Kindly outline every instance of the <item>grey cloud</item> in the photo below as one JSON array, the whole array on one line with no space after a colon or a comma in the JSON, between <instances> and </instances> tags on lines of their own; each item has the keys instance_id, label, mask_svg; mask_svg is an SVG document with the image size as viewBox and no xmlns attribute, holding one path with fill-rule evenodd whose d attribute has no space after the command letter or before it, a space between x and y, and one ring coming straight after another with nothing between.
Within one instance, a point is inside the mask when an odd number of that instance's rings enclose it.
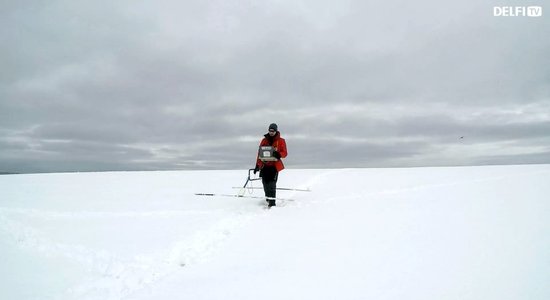
<instances>
[{"instance_id":1,"label":"grey cloud","mask_svg":"<svg viewBox=\"0 0 550 300\"><path fill-rule=\"evenodd\" d=\"M496 165L519 164L540 164L542 160L542 162L547 162L550 155L550 151L545 151L547 152L531 153L512 155L495 155L480 157L473 161L472 164L479 165Z\"/></svg>"},{"instance_id":2,"label":"grey cloud","mask_svg":"<svg viewBox=\"0 0 550 300\"><path fill-rule=\"evenodd\" d=\"M548 157L532 153L547 153L550 115L544 113L550 106L550 61L549 18L509 19L491 17L492 4L475 1L442 4L436 1L343 1L338 3L318 1L271 1L248 3L227 1L99 2L48 1L10 2L0 14L0 38L7 47L0 48L0 61L4 71L0 75L0 145L6 146L0 156L0 171L32 172L70 170L213 168L248 168L253 163L256 147L268 124L277 121L291 148L287 166L327 167L352 166L446 165L489 162L492 154L501 162L517 163L523 156L473 151L485 143L515 142L525 149L525 162L549 163ZM438 155L467 145L479 158ZM312 148L323 150L310 155Z\"/></svg>"}]
</instances>

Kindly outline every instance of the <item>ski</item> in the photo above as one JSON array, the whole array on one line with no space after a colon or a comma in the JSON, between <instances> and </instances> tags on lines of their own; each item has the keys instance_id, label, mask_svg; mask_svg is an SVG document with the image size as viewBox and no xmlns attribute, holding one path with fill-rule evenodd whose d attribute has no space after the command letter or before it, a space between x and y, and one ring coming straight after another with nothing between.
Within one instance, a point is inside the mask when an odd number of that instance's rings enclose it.
<instances>
[{"instance_id":1,"label":"ski","mask_svg":"<svg viewBox=\"0 0 550 300\"><path fill-rule=\"evenodd\" d=\"M242 198L261 199L274 200L291 201L295 201L294 199L284 198L276 198L257 196L249 196L234 194L226 194L206 193L196 193L193 195L200 196L220 197L235 197Z\"/></svg>"},{"instance_id":2,"label":"ski","mask_svg":"<svg viewBox=\"0 0 550 300\"><path fill-rule=\"evenodd\" d=\"M294 191L308 192L312 192L311 191L309 188L305 189L289 188L285 188L283 187L281 188L276 188L276 190ZM239 187L231 187L234 189L264 189L261 187L245 187L247 188Z\"/></svg>"}]
</instances>

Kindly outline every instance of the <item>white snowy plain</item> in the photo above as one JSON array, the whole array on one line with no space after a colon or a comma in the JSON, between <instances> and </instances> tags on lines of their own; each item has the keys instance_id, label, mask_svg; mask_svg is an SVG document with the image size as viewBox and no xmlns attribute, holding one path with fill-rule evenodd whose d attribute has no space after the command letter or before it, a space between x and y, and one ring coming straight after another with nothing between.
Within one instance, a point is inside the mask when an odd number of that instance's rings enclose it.
<instances>
[{"instance_id":1,"label":"white snowy plain","mask_svg":"<svg viewBox=\"0 0 550 300\"><path fill-rule=\"evenodd\" d=\"M550 299L550 165L385 169L284 170L280 175L278 187L310 188L311 192L279 191L278 196L296 201L278 201L278 207L267 210L262 199L194 196L194 193L238 193L247 176L247 170L215 171L68 173L0 176L0 299L148 299L485 299ZM254 190L254 196L262 196L263 190ZM256 180L252 186L262 186Z\"/></svg>"}]
</instances>

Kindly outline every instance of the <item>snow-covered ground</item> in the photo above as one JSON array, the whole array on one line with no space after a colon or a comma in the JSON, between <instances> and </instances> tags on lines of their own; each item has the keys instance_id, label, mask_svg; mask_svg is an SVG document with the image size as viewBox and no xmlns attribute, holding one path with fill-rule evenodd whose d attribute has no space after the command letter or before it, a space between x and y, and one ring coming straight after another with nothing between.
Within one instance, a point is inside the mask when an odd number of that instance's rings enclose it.
<instances>
[{"instance_id":1,"label":"snow-covered ground","mask_svg":"<svg viewBox=\"0 0 550 300\"><path fill-rule=\"evenodd\" d=\"M232 187L244 185L247 170L228 171L126 172L18 175L0 175L0 299L280 299L550 299L550 165L439 168L299 170L286 169L280 174L279 187L311 188L311 192L279 191L277 196L296 200L280 202L278 207L267 211L262 200L250 198L200 197L193 193L238 193ZM255 190L253 195L262 196L261 190Z\"/></svg>"}]
</instances>

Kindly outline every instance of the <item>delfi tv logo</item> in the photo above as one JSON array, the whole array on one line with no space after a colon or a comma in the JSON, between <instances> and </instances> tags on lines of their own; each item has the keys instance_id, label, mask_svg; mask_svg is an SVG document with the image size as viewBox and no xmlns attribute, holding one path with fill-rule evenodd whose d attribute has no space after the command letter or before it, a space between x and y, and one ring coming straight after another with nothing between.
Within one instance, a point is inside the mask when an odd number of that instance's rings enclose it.
<instances>
[{"instance_id":1,"label":"delfi tv logo","mask_svg":"<svg viewBox=\"0 0 550 300\"><path fill-rule=\"evenodd\" d=\"M493 10L494 16L499 17L542 17L542 6L503 6L501 7L494 7Z\"/></svg>"}]
</instances>

